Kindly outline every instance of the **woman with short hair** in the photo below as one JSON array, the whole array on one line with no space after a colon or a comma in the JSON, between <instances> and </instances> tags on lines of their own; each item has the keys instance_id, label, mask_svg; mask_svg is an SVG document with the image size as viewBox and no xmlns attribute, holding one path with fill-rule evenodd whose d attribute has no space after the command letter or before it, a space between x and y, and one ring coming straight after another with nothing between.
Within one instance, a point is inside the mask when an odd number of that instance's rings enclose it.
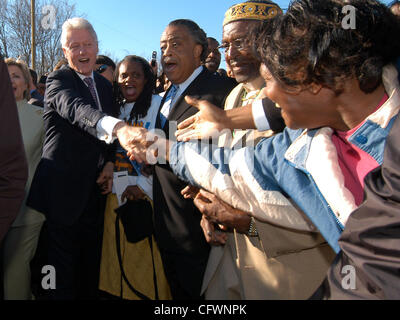
<instances>
[{"instance_id":1,"label":"woman with short hair","mask_svg":"<svg viewBox=\"0 0 400 320\"><path fill-rule=\"evenodd\" d=\"M400 88L394 63L400 51L400 43L387 36L400 34L400 23L385 5L375 0L296 0L291 3L287 11L257 33L254 43L262 61L261 73L266 82L264 93L280 107L287 127L282 134L260 141L256 148L247 148L236 150L216 149L211 158L205 145L200 151L197 143L180 143L171 145L169 162L176 175L193 185L200 186L216 194L239 209L251 212L255 218L262 219L290 228L307 230L315 226L338 255L329 274L329 285L325 286L324 298L339 299L350 298L399 299L400 239L399 150L396 143L399 132ZM307 216L279 214L278 208L289 201L301 209ZM281 192L280 201L271 202L271 196ZM351 269L353 281L346 277ZM355 23L352 29L352 18Z\"/></svg>"}]
</instances>

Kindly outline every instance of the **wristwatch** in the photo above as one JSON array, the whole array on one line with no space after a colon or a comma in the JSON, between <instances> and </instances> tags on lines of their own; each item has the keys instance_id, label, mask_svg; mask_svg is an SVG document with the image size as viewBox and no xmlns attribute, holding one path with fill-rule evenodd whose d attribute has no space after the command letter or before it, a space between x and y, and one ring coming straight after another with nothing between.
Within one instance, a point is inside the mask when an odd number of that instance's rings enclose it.
<instances>
[{"instance_id":1,"label":"wristwatch","mask_svg":"<svg viewBox=\"0 0 400 320\"><path fill-rule=\"evenodd\" d=\"M248 236L251 237L258 237L258 232L256 228L255 220L252 216L251 219L249 229L247 233Z\"/></svg>"}]
</instances>

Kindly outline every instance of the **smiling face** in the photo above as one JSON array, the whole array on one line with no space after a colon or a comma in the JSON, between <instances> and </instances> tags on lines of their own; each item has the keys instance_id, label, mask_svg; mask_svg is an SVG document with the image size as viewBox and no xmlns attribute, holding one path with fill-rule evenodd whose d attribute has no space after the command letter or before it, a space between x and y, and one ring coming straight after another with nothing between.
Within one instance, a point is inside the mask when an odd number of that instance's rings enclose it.
<instances>
[{"instance_id":1,"label":"smiling face","mask_svg":"<svg viewBox=\"0 0 400 320\"><path fill-rule=\"evenodd\" d=\"M125 61L120 64L119 69L119 75L117 81L123 95L127 102L133 102L137 100L143 90L145 85L147 81L144 75L143 69L140 63L135 61Z\"/></svg>"},{"instance_id":2,"label":"smiling face","mask_svg":"<svg viewBox=\"0 0 400 320\"><path fill-rule=\"evenodd\" d=\"M160 43L161 53L162 53L161 60L162 66L165 73L169 80L174 84L179 84L187 80L197 67L201 66L201 60L202 46L196 43L186 27L180 25L178 26L168 26L162 35Z\"/></svg>"},{"instance_id":3,"label":"smiling face","mask_svg":"<svg viewBox=\"0 0 400 320\"><path fill-rule=\"evenodd\" d=\"M69 66L76 71L81 74L86 76L90 76L94 68L96 62L96 58L98 51L98 46L96 41L90 31L83 29L72 29L67 32L66 43L65 47L63 50L65 57L68 61Z\"/></svg>"},{"instance_id":4,"label":"smiling face","mask_svg":"<svg viewBox=\"0 0 400 320\"><path fill-rule=\"evenodd\" d=\"M19 101L24 99L24 94L28 89L29 84L27 83L25 79L22 71L18 66L14 65L8 65L8 69L16 101Z\"/></svg>"},{"instance_id":5,"label":"smiling face","mask_svg":"<svg viewBox=\"0 0 400 320\"><path fill-rule=\"evenodd\" d=\"M282 112L282 116L285 122L286 126L292 129L311 129L328 126L335 128L339 118L341 118L336 107L335 100L335 93L331 90L317 85L313 85L303 89L283 88L271 74L265 65L261 63L260 72L266 83L264 91L268 98L280 106Z\"/></svg>"},{"instance_id":6,"label":"smiling face","mask_svg":"<svg viewBox=\"0 0 400 320\"><path fill-rule=\"evenodd\" d=\"M244 21L237 21L229 23L223 27L223 32L222 45L225 49L225 59L227 64L227 68L230 69L237 82L242 83L250 82L260 76L259 71L260 62L255 58L251 48L247 40L250 30L256 22L243 20Z\"/></svg>"}]
</instances>

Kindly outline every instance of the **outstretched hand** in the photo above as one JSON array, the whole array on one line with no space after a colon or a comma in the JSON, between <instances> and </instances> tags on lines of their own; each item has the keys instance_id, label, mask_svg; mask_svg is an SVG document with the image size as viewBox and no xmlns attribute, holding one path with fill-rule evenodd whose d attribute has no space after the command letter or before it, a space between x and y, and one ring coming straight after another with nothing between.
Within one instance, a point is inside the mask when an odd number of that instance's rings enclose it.
<instances>
[{"instance_id":1,"label":"outstretched hand","mask_svg":"<svg viewBox=\"0 0 400 320\"><path fill-rule=\"evenodd\" d=\"M192 139L204 139L218 137L225 126L223 122L225 113L225 111L205 100L200 100L187 96L185 98L186 102L199 110L199 112L183 121L178 125L178 129L175 134L178 141L188 141Z\"/></svg>"},{"instance_id":2,"label":"outstretched hand","mask_svg":"<svg viewBox=\"0 0 400 320\"><path fill-rule=\"evenodd\" d=\"M128 153L131 156L131 160L135 160L140 163L148 163L146 159L147 157L147 149L155 142L148 138L150 137L147 129L140 127L135 127L127 125L126 123L120 122L115 126L114 132L118 139L121 145Z\"/></svg>"}]
</instances>

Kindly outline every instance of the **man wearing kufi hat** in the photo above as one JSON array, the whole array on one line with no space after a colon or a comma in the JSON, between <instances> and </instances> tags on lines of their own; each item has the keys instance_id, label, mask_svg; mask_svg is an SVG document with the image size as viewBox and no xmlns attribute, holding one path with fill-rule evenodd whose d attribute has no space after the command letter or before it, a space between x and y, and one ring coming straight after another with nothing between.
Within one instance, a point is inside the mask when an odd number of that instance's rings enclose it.
<instances>
[{"instance_id":1,"label":"man wearing kufi hat","mask_svg":"<svg viewBox=\"0 0 400 320\"><path fill-rule=\"evenodd\" d=\"M285 228L268 222L260 215L245 212L232 207L207 191L201 190L193 200L203 215L201 223L206 239L212 246L203 282L202 291L207 299L306 299L313 293L323 279L334 256L333 252L319 233L302 232ZM253 130L236 130L223 133L219 138L219 146L238 148L255 144L262 138L283 130L282 120L273 102L267 98L262 99L262 88L266 85L260 74L260 62L255 55L247 40L250 33L261 23L272 19L283 12L277 5L269 1L247 1L233 6L226 12L223 26L222 47L225 51L225 60L239 85L232 90L225 103L225 110L236 108L252 103L262 103L272 130L261 132ZM297 210L288 201L286 205L282 204L276 208L276 215L290 214ZM278 200L268 199L273 202Z\"/></svg>"}]
</instances>

